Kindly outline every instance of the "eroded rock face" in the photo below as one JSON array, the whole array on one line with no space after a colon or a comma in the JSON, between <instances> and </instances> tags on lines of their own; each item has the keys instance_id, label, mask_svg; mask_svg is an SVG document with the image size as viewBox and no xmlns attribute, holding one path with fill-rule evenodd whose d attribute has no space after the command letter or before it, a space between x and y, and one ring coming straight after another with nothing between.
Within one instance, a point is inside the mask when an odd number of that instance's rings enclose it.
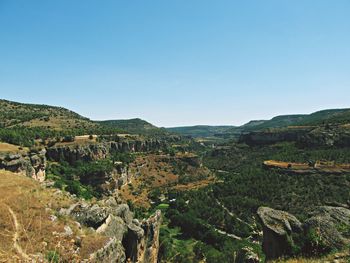
<instances>
[{"instance_id":1,"label":"eroded rock face","mask_svg":"<svg viewBox=\"0 0 350 263\"><path fill-rule=\"evenodd\" d=\"M24 153L18 154L6 154L0 155L0 169L4 169L13 172L22 174L32 178L40 182L44 181L46 177L45 168L46 170L46 150L44 149L39 151L32 151Z\"/></svg>"},{"instance_id":2,"label":"eroded rock face","mask_svg":"<svg viewBox=\"0 0 350 263\"><path fill-rule=\"evenodd\" d=\"M111 263L122 263L126 262L126 259L124 249L120 242L117 238L112 238L105 246L97 251L91 255L90 254L89 262L98 263L102 262Z\"/></svg>"},{"instance_id":3,"label":"eroded rock face","mask_svg":"<svg viewBox=\"0 0 350 263\"><path fill-rule=\"evenodd\" d=\"M301 130L292 130L270 131L265 131L251 132L246 134L242 134L239 139L240 142L243 142L247 144L252 146L261 145L267 145L274 144L280 142L293 141L297 141L309 131L310 130L299 129Z\"/></svg>"},{"instance_id":4,"label":"eroded rock face","mask_svg":"<svg viewBox=\"0 0 350 263\"><path fill-rule=\"evenodd\" d=\"M75 163L77 161L90 161L108 158L107 157L111 154L118 152L122 153L135 152L146 152L158 150L162 149L167 143L164 141L153 139L155 140L145 140L143 141L137 140L118 142L104 142L91 144L81 145L73 145L59 146L51 147L47 149L47 156L50 160L57 161L65 161L71 164Z\"/></svg>"},{"instance_id":5,"label":"eroded rock face","mask_svg":"<svg viewBox=\"0 0 350 263\"><path fill-rule=\"evenodd\" d=\"M141 222L133 218L133 215L127 204L120 204L114 197L101 201L95 204L91 204L81 201L67 209L61 209L60 214L69 215L81 224L93 228L98 233L103 234L111 238L110 242L103 248L91 256L92 262L125 262L126 259L132 262L148 263L157 262L159 246L159 232L161 221L161 214L159 210L150 218Z\"/></svg>"},{"instance_id":6,"label":"eroded rock face","mask_svg":"<svg viewBox=\"0 0 350 263\"><path fill-rule=\"evenodd\" d=\"M292 251L293 242L292 233L302 233L302 223L294 216L286 212L279 210L275 210L271 208L265 207L260 207L257 212L263 226L263 250L267 258L267 259L271 259L280 257L284 255L289 255Z\"/></svg>"},{"instance_id":7,"label":"eroded rock face","mask_svg":"<svg viewBox=\"0 0 350 263\"><path fill-rule=\"evenodd\" d=\"M145 250L142 257L140 262L147 263L157 263L158 254L159 250L159 233L162 220L161 214L161 210L157 210L155 214L151 217L148 219L143 221L142 224L142 228L144 229L145 233Z\"/></svg>"},{"instance_id":8,"label":"eroded rock face","mask_svg":"<svg viewBox=\"0 0 350 263\"><path fill-rule=\"evenodd\" d=\"M325 146L350 147L350 130L345 128L339 127L335 125L330 127L324 126L326 127L319 127L306 134L300 138L299 142L303 145L309 146L310 147Z\"/></svg>"},{"instance_id":9,"label":"eroded rock face","mask_svg":"<svg viewBox=\"0 0 350 263\"><path fill-rule=\"evenodd\" d=\"M312 216L307 220L305 221L304 226L305 230L308 235L313 235L314 240L311 241L315 243L310 245L316 246L315 249L324 250L340 249L350 243L350 210L343 207L322 206L317 208L310 214ZM317 241L317 245L315 241Z\"/></svg>"},{"instance_id":10,"label":"eroded rock face","mask_svg":"<svg viewBox=\"0 0 350 263\"><path fill-rule=\"evenodd\" d=\"M325 126L314 127L310 126L310 127L290 129L278 129L270 131L267 130L263 131L256 131L247 133L241 135L239 141L247 144L252 146L261 145L267 145L274 144L280 142L284 142L288 141L297 142L299 146L316 147L325 146L350 147L350 129L343 127L339 125L329 125L331 126L323 125Z\"/></svg>"}]
</instances>

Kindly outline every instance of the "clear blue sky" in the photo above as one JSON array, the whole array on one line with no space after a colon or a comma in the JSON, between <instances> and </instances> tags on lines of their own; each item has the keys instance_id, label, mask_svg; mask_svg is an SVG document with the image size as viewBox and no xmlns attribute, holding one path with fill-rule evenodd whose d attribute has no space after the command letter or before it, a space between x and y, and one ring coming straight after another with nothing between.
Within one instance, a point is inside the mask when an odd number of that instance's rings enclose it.
<instances>
[{"instance_id":1,"label":"clear blue sky","mask_svg":"<svg viewBox=\"0 0 350 263\"><path fill-rule=\"evenodd\" d=\"M0 0L0 97L11 100L64 106L92 119L116 119L138 117L145 119L159 126L170 126L200 124L241 124L252 119L267 119L279 114L296 113L307 113L321 109L350 107L350 0L226 0L146 0L133 1L125 0L103 1L93 0L40 0Z\"/></svg>"}]
</instances>

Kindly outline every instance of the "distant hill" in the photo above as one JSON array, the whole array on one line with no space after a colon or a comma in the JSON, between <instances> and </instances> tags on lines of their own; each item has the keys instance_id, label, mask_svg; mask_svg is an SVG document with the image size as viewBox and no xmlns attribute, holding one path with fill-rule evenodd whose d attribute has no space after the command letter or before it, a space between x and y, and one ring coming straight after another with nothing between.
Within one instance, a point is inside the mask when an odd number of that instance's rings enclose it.
<instances>
[{"instance_id":1,"label":"distant hill","mask_svg":"<svg viewBox=\"0 0 350 263\"><path fill-rule=\"evenodd\" d=\"M168 131L180 134L180 135L196 137L206 137L219 136L224 134L228 131L234 127L235 126L214 126L202 125L199 125L195 126L188 126L180 127L166 128Z\"/></svg>"},{"instance_id":2,"label":"distant hill","mask_svg":"<svg viewBox=\"0 0 350 263\"><path fill-rule=\"evenodd\" d=\"M350 109L328 109L309 114L281 115L268 120L253 120L241 126L213 126L203 125L179 127L166 128L168 131L180 134L185 136L200 137L237 138L241 133L255 131L278 128L285 128L291 126L315 126L327 124L339 124L350 123Z\"/></svg>"},{"instance_id":3,"label":"distant hill","mask_svg":"<svg viewBox=\"0 0 350 263\"><path fill-rule=\"evenodd\" d=\"M91 129L97 126L93 121L65 108L45 105L20 103L4 100L0 100L0 127L7 128L22 126L30 128L39 127L55 130L80 129Z\"/></svg>"},{"instance_id":4,"label":"distant hill","mask_svg":"<svg viewBox=\"0 0 350 263\"><path fill-rule=\"evenodd\" d=\"M0 141L28 147L34 145L36 139L40 138L43 139L74 136L91 134L108 135L119 133L128 133L149 136L159 136L163 135L167 136L169 133L164 129L159 128L141 119L100 121L93 121L70 110L60 107L46 105L21 103L4 100L0 100Z\"/></svg>"},{"instance_id":5,"label":"distant hill","mask_svg":"<svg viewBox=\"0 0 350 263\"><path fill-rule=\"evenodd\" d=\"M162 128L159 128L148 122L139 118L133 118L135 119L116 120L96 121L96 123L105 127L115 128L121 130L122 130L128 133L134 134L155 135L161 135L168 134L166 130Z\"/></svg>"},{"instance_id":6,"label":"distant hill","mask_svg":"<svg viewBox=\"0 0 350 263\"><path fill-rule=\"evenodd\" d=\"M262 121L252 121L240 127L244 131L255 131L267 129L272 128L281 128L291 126L308 126L326 124L337 124L350 123L350 109L331 109L319 111L311 114L287 115L283 115L274 117L270 120ZM253 123L255 125L250 125Z\"/></svg>"}]
</instances>

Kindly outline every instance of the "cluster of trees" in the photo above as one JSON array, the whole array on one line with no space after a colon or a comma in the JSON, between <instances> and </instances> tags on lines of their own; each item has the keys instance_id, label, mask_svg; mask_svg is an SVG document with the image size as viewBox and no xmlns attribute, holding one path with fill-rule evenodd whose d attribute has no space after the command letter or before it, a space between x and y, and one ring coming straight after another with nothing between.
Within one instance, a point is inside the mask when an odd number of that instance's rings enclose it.
<instances>
[{"instance_id":1,"label":"cluster of trees","mask_svg":"<svg viewBox=\"0 0 350 263\"><path fill-rule=\"evenodd\" d=\"M59 135L55 131L39 128L14 127L16 128L0 128L0 141L27 147L30 147L34 145L36 139L40 139L44 140L48 138L52 138Z\"/></svg>"},{"instance_id":2,"label":"cluster of trees","mask_svg":"<svg viewBox=\"0 0 350 263\"><path fill-rule=\"evenodd\" d=\"M205 158L210 166L214 169L227 171L226 173L220 174L224 182L213 185L213 194L233 212L242 217L249 218L255 213L257 208L262 205L270 206L277 209L285 210L301 217L305 217L308 209L320 205L330 202L335 202L346 203L350 198L350 193L346 187L350 181L350 175L326 175L322 174L300 175L282 173L277 171L264 169L261 164L265 160L271 159L288 162L304 162L322 160L334 161L337 163L350 163L350 149L346 148L321 148L299 149L292 143L283 143L277 145L261 147L234 147L228 150L208 154Z\"/></svg>"},{"instance_id":3,"label":"cluster of trees","mask_svg":"<svg viewBox=\"0 0 350 263\"><path fill-rule=\"evenodd\" d=\"M320 160L330 160L340 163L350 163L350 148L316 148L302 149L291 143L281 143L276 145L256 147L249 147L245 145L235 145L228 149L213 150L206 153L203 159L205 164L214 170L222 170L216 174L220 180L209 187L189 192L177 192L174 197L176 201L171 204L166 214L171 228L180 227L183 237L188 240L193 239L197 241L194 251L196 258L202 253L209 262L230 262L234 253L238 253L243 241L234 240L214 230L217 229L245 238L253 233L252 226L260 228L259 222L256 218L256 212L259 206L266 206L290 212L302 220L307 218L308 211L316 206L334 202L345 203L350 199L350 194L348 187L350 180L350 175L344 174L337 174L331 175L319 174L299 175L282 173L274 170L264 169L261 163L265 160L272 159L289 162L304 162ZM295 253L302 252L296 248ZM261 253L258 248L256 253ZM229 213L221 205L228 209Z\"/></svg>"},{"instance_id":4,"label":"cluster of trees","mask_svg":"<svg viewBox=\"0 0 350 263\"><path fill-rule=\"evenodd\" d=\"M92 180L95 178L107 174L111 173L113 169L113 163L109 160L99 160L101 161L83 162L81 161L77 162L73 165L71 165L66 162L54 163L49 165L47 170L48 178L54 180L55 182L54 186L60 189L65 190L71 193L83 198L88 199L95 197L99 198L103 194L97 183Z\"/></svg>"},{"instance_id":5,"label":"cluster of trees","mask_svg":"<svg viewBox=\"0 0 350 263\"><path fill-rule=\"evenodd\" d=\"M62 140L67 142L74 141L74 137L79 135L94 134L100 135L105 134L115 134L121 131L108 127L102 127L97 126L96 128L75 128L63 130L55 130L47 128L41 127L32 127L17 126L10 128L0 128L0 141L18 145L27 147L31 147L35 144L35 140L39 139L43 141L49 139L58 141Z\"/></svg>"}]
</instances>

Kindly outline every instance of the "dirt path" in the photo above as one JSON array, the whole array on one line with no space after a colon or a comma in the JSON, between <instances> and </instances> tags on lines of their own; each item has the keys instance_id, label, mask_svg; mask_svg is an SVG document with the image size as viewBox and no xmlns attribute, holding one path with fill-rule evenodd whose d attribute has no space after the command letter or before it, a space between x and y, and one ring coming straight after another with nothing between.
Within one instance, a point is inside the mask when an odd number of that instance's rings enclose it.
<instances>
[{"instance_id":1,"label":"dirt path","mask_svg":"<svg viewBox=\"0 0 350 263\"><path fill-rule=\"evenodd\" d=\"M15 229L15 232L13 238L13 246L20 256L27 261L31 261L31 257L24 252L18 241L20 237L20 229L21 227L17 219L17 217L13 210L8 206L7 207L12 217Z\"/></svg>"},{"instance_id":2,"label":"dirt path","mask_svg":"<svg viewBox=\"0 0 350 263\"><path fill-rule=\"evenodd\" d=\"M242 238L236 235L228 233L222 230L215 228L212 226L217 233L228 236L229 237L233 238L237 240L242 240Z\"/></svg>"}]
</instances>

